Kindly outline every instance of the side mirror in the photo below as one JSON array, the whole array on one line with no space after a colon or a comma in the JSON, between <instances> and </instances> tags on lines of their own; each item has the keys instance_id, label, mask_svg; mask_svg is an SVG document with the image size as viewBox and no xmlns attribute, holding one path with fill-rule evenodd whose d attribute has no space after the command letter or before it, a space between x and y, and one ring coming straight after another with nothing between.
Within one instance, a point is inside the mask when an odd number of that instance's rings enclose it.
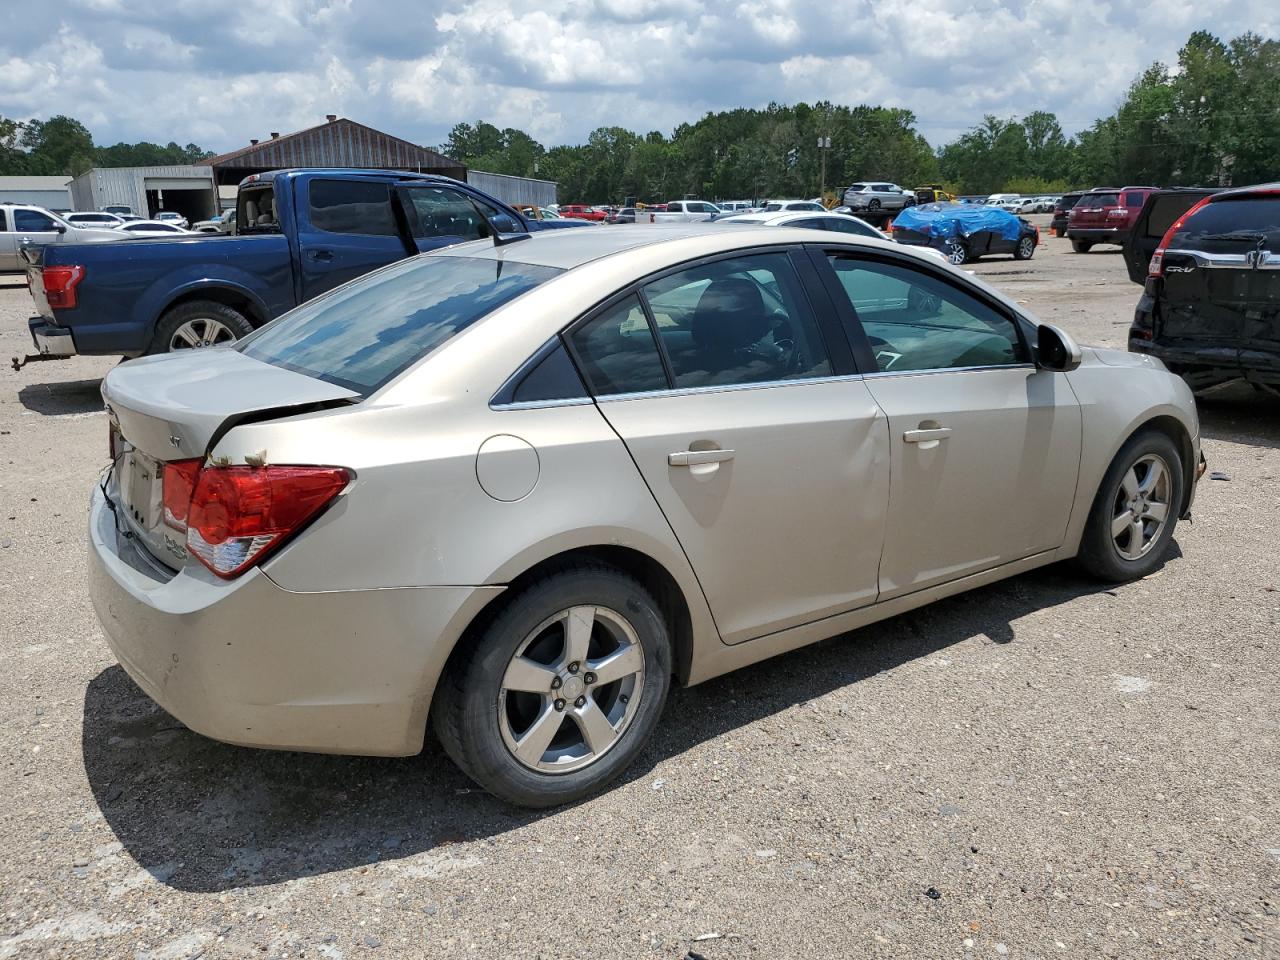
<instances>
[{"instance_id":1,"label":"side mirror","mask_svg":"<svg viewBox=\"0 0 1280 960\"><path fill-rule=\"evenodd\" d=\"M1069 372L1078 368L1082 361L1081 349L1069 334L1055 326L1041 323L1037 332L1037 361L1040 368L1062 372Z\"/></svg>"},{"instance_id":2,"label":"side mirror","mask_svg":"<svg viewBox=\"0 0 1280 960\"><path fill-rule=\"evenodd\" d=\"M504 234L524 232L525 228L522 224L518 224L512 217L504 213L499 213L490 218L490 223L495 232Z\"/></svg>"},{"instance_id":3,"label":"side mirror","mask_svg":"<svg viewBox=\"0 0 1280 960\"><path fill-rule=\"evenodd\" d=\"M67 230L66 226L60 224L56 224L54 228L55 232L59 234L66 234Z\"/></svg>"}]
</instances>

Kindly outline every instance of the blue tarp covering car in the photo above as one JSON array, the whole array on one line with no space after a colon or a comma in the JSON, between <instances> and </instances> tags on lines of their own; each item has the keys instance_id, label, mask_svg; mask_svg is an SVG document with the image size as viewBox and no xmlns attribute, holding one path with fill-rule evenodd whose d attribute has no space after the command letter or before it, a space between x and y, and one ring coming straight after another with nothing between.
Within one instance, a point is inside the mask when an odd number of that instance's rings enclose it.
<instances>
[{"instance_id":1,"label":"blue tarp covering car","mask_svg":"<svg viewBox=\"0 0 1280 960\"><path fill-rule=\"evenodd\" d=\"M989 231L1008 241L1016 241L1019 237L1023 223L1019 218L1001 208L984 205L977 206L954 203L932 203L904 209L894 220L894 229L906 229L938 238L965 237L984 231Z\"/></svg>"},{"instance_id":2,"label":"blue tarp covering car","mask_svg":"<svg viewBox=\"0 0 1280 960\"><path fill-rule=\"evenodd\" d=\"M1039 230L1029 222L997 207L951 203L934 203L905 208L892 222L894 240L904 244L931 247L942 252L951 263L959 265L992 254L1012 254L1017 260L1027 260L1032 257L1039 242Z\"/></svg>"}]
</instances>

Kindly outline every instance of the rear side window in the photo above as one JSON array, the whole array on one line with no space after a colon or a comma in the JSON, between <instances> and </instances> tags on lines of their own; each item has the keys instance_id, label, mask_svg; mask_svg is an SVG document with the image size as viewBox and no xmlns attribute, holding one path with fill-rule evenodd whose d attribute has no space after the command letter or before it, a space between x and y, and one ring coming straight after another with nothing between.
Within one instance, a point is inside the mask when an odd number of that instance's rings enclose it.
<instances>
[{"instance_id":1,"label":"rear side window","mask_svg":"<svg viewBox=\"0 0 1280 960\"><path fill-rule=\"evenodd\" d=\"M1140 208L1145 201L1146 195L1141 192L1128 192L1123 195L1123 206L1136 208Z\"/></svg>"},{"instance_id":2,"label":"rear side window","mask_svg":"<svg viewBox=\"0 0 1280 960\"><path fill-rule=\"evenodd\" d=\"M670 361L677 388L772 382L830 376L832 368L826 347L791 262L784 253L766 253L704 263L650 283L644 289L664 349Z\"/></svg>"},{"instance_id":3,"label":"rear side window","mask_svg":"<svg viewBox=\"0 0 1280 960\"><path fill-rule=\"evenodd\" d=\"M390 205L389 190L387 184L367 181L313 180L310 185L309 207L311 222L316 229L331 233L384 236L397 236L398 232Z\"/></svg>"},{"instance_id":4,"label":"rear side window","mask_svg":"<svg viewBox=\"0 0 1280 960\"><path fill-rule=\"evenodd\" d=\"M364 277L289 312L238 343L235 348L253 358L349 388L365 397L458 333L510 301L561 273L561 269L488 259L450 257L425 257L404 260Z\"/></svg>"},{"instance_id":5,"label":"rear side window","mask_svg":"<svg viewBox=\"0 0 1280 960\"><path fill-rule=\"evenodd\" d=\"M1212 253L1223 252L1241 252L1259 246L1271 253L1280 253L1280 196L1272 197L1248 197L1214 201L1202 207L1185 222L1182 229L1171 238L1170 246L1176 248L1193 248Z\"/></svg>"},{"instance_id":6,"label":"rear side window","mask_svg":"<svg viewBox=\"0 0 1280 960\"><path fill-rule=\"evenodd\" d=\"M822 220L826 228L836 232L883 239L879 233L871 227L852 217L845 218L829 217Z\"/></svg>"},{"instance_id":7,"label":"rear side window","mask_svg":"<svg viewBox=\"0 0 1280 960\"><path fill-rule=\"evenodd\" d=\"M630 296L601 312L573 331L570 338L576 356L593 393L602 396L663 390L668 389L668 382L659 351L645 313L637 297Z\"/></svg>"},{"instance_id":8,"label":"rear side window","mask_svg":"<svg viewBox=\"0 0 1280 960\"><path fill-rule=\"evenodd\" d=\"M6 214L4 210L0 210L0 232L7 231L7 225Z\"/></svg>"}]
</instances>

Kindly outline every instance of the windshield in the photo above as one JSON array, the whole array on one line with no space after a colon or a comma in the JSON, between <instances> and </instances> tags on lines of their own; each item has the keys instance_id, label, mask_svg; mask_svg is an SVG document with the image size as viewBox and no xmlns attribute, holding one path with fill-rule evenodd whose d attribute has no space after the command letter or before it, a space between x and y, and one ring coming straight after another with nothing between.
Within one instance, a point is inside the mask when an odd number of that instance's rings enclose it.
<instances>
[{"instance_id":1,"label":"windshield","mask_svg":"<svg viewBox=\"0 0 1280 960\"><path fill-rule=\"evenodd\" d=\"M456 334L522 294L563 272L559 269L488 259L453 257L421 257L405 260L366 276L291 311L240 341L234 348L255 359L336 384L367 396Z\"/></svg>"}]
</instances>

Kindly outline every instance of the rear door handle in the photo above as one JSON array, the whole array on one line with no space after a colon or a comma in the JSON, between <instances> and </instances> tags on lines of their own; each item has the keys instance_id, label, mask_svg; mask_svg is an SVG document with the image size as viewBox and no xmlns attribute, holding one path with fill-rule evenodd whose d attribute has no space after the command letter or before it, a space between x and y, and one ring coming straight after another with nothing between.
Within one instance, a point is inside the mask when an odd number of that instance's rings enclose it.
<instances>
[{"instance_id":1,"label":"rear door handle","mask_svg":"<svg viewBox=\"0 0 1280 960\"><path fill-rule=\"evenodd\" d=\"M710 450L690 450L672 453L668 457L668 463L672 466L690 466L702 464L716 463L728 461L734 458L735 451L731 449L712 449Z\"/></svg>"},{"instance_id":2,"label":"rear door handle","mask_svg":"<svg viewBox=\"0 0 1280 960\"><path fill-rule=\"evenodd\" d=\"M942 440L948 438L952 432L951 428L939 427L941 428L908 430L903 435L904 441L908 443L918 443Z\"/></svg>"}]
</instances>

